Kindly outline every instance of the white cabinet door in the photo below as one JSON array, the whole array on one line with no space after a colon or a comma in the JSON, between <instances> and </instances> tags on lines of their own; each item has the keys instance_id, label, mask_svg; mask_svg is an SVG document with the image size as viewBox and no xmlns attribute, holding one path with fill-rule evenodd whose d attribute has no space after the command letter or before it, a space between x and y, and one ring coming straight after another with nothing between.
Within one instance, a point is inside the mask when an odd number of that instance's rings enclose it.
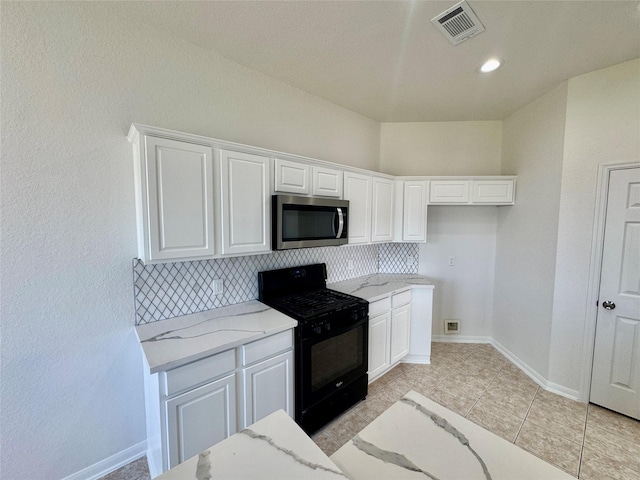
<instances>
[{"instance_id":1,"label":"white cabinet door","mask_svg":"<svg viewBox=\"0 0 640 480\"><path fill-rule=\"evenodd\" d=\"M373 201L371 242L389 242L393 241L393 228L394 181L386 179L378 178L374 177L372 181L372 197Z\"/></svg>"},{"instance_id":2,"label":"white cabinet door","mask_svg":"<svg viewBox=\"0 0 640 480\"><path fill-rule=\"evenodd\" d=\"M409 304L392 310L391 317L391 354L390 362L392 365L396 363L408 354L410 341L410 319L411 305Z\"/></svg>"},{"instance_id":3,"label":"white cabinet door","mask_svg":"<svg viewBox=\"0 0 640 480\"><path fill-rule=\"evenodd\" d=\"M514 180L472 180L472 202L475 204L484 204L493 205L506 204L504 205L514 204Z\"/></svg>"},{"instance_id":4,"label":"white cabinet door","mask_svg":"<svg viewBox=\"0 0 640 480\"><path fill-rule=\"evenodd\" d=\"M402 224L402 240L408 242L426 242L427 222L427 181L405 181L404 184Z\"/></svg>"},{"instance_id":5,"label":"white cabinet door","mask_svg":"<svg viewBox=\"0 0 640 480\"><path fill-rule=\"evenodd\" d=\"M235 373L166 401L169 460L168 468L172 468L178 464L235 433L236 429L236 396Z\"/></svg>"},{"instance_id":6,"label":"white cabinet door","mask_svg":"<svg viewBox=\"0 0 640 480\"><path fill-rule=\"evenodd\" d=\"M143 252L139 252L145 261L177 259L176 260L210 256L214 256L214 200L213 153L210 147L149 136L145 136L145 166L140 173L146 179L140 178L137 188L142 188L145 183L147 188L146 206L148 217L147 223L143 227L144 245ZM140 197L145 193L137 192ZM139 208L146 208L143 204Z\"/></svg>"},{"instance_id":7,"label":"white cabinet door","mask_svg":"<svg viewBox=\"0 0 640 480\"><path fill-rule=\"evenodd\" d=\"M244 411L242 429L280 409L284 410L293 418L293 351L289 351L244 369L243 373L244 393Z\"/></svg>"},{"instance_id":8,"label":"white cabinet door","mask_svg":"<svg viewBox=\"0 0 640 480\"><path fill-rule=\"evenodd\" d=\"M270 218L270 189L269 158L251 154L222 150L220 151L221 165L222 219L222 254L228 255L266 252L270 251Z\"/></svg>"},{"instance_id":9,"label":"white cabinet door","mask_svg":"<svg viewBox=\"0 0 640 480\"><path fill-rule=\"evenodd\" d=\"M368 356L369 362L368 369L369 381L371 381L386 371L390 365L389 319L391 315L387 312L369 320L369 331Z\"/></svg>"},{"instance_id":10,"label":"white cabinet door","mask_svg":"<svg viewBox=\"0 0 640 480\"><path fill-rule=\"evenodd\" d=\"M463 204L469 202L469 192L470 184L469 180L432 180L430 183L430 195L429 202L433 204Z\"/></svg>"},{"instance_id":11,"label":"white cabinet door","mask_svg":"<svg viewBox=\"0 0 640 480\"><path fill-rule=\"evenodd\" d=\"M339 170L316 166L312 166L312 195L317 196L322 196L342 198L343 188L343 172Z\"/></svg>"},{"instance_id":12,"label":"white cabinet door","mask_svg":"<svg viewBox=\"0 0 640 480\"><path fill-rule=\"evenodd\" d=\"M291 193L301 195L307 195L310 193L309 176L309 165L297 162L276 158L274 162L275 172L275 191L280 192Z\"/></svg>"},{"instance_id":13,"label":"white cabinet door","mask_svg":"<svg viewBox=\"0 0 640 480\"><path fill-rule=\"evenodd\" d=\"M371 177L351 172L344 172L344 199L349 200L348 221L348 235L350 244L363 243L369 243L371 238Z\"/></svg>"}]
</instances>

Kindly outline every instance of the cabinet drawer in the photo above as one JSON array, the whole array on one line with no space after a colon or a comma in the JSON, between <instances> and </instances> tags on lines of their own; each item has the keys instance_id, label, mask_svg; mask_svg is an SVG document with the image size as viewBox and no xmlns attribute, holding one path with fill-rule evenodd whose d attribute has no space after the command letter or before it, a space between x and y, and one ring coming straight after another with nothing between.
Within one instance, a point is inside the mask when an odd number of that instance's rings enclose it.
<instances>
[{"instance_id":1,"label":"cabinet drawer","mask_svg":"<svg viewBox=\"0 0 640 480\"><path fill-rule=\"evenodd\" d=\"M165 382L166 388L165 395L169 396L175 393L210 380L214 379L234 370L236 366L235 355L235 349L226 351L166 372Z\"/></svg>"},{"instance_id":2,"label":"cabinet drawer","mask_svg":"<svg viewBox=\"0 0 640 480\"><path fill-rule=\"evenodd\" d=\"M392 297L392 308L396 308L403 305L409 304L411 301L411 290L408 290L403 292L395 294Z\"/></svg>"},{"instance_id":3,"label":"cabinet drawer","mask_svg":"<svg viewBox=\"0 0 640 480\"><path fill-rule=\"evenodd\" d=\"M241 346L242 358L242 365L245 366L273 355L292 348L293 346L293 330L288 330L251 343Z\"/></svg>"},{"instance_id":4,"label":"cabinet drawer","mask_svg":"<svg viewBox=\"0 0 640 480\"><path fill-rule=\"evenodd\" d=\"M391 308L391 301L390 296L376 301L369 304L369 317L372 318L384 313L388 312Z\"/></svg>"}]
</instances>

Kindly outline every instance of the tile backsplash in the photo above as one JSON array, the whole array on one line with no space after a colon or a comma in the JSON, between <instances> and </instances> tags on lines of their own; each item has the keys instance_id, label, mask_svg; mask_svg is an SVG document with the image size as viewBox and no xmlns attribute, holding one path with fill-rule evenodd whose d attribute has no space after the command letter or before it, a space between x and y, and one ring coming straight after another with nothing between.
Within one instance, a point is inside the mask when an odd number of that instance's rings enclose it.
<instances>
[{"instance_id":1,"label":"tile backsplash","mask_svg":"<svg viewBox=\"0 0 640 480\"><path fill-rule=\"evenodd\" d=\"M418 244L390 243L385 244L326 247L278 251L269 254L208 260L150 265L145 265L138 259L133 259L133 276L136 325L152 322L252 300L258 297L257 275L259 271L316 263L326 263L329 283L376 273L418 273ZM212 283L214 279L223 279L224 293L213 295ZM413 265L407 265L408 256L414 257Z\"/></svg>"}]
</instances>

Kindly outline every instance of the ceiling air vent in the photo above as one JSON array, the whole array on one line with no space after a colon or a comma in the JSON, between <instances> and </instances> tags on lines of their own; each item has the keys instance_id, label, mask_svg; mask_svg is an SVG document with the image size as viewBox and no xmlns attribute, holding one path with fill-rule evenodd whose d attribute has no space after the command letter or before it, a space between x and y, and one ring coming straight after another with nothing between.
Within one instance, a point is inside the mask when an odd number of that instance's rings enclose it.
<instances>
[{"instance_id":1,"label":"ceiling air vent","mask_svg":"<svg viewBox=\"0 0 640 480\"><path fill-rule=\"evenodd\" d=\"M437 27L453 45L457 45L462 42L486 30L482 24L466 1L461 1L455 5L431 20Z\"/></svg>"}]
</instances>

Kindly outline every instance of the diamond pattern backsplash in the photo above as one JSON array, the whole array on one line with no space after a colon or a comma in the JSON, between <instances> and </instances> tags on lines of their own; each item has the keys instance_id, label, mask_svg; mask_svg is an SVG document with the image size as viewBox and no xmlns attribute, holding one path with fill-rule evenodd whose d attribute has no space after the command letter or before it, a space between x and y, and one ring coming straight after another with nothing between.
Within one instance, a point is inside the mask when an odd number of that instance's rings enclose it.
<instances>
[{"instance_id":1,"label":"diamond pattern backsplash","mask_svg":"<svg viewBox=\"0 0 640 480\"><path fill-rule=\"evenodd\" d=\"M418 248L416 244L397 244L364 245L314 248L278 251L269 254L187 262L145 265L138 259L133 259L133 276L136 325L152 322L252 300L258 297L257 275L259 271L316 263L326 263L329 283L376 273L417 273ZM212 283L214 279L223 279L224 293L213 295ZM407 266L407 255L415 259L413 266ZM353 261L353 268L349 269L349 260Z\"/></svg>"},{"instance_id":2,"label":"diamond pattern backsplash","mask_svg":"<svg viewBox=\"0 0 640 480\"><path fill-rule=\"evenodd\" d=\"M379 251L379 262L378 273L418 274L418 268L419 248L417 244L413 243L387 243L385 244L380 244ZM409 259L411 256L411 262Z\"/></svg>"}]
</instances>

